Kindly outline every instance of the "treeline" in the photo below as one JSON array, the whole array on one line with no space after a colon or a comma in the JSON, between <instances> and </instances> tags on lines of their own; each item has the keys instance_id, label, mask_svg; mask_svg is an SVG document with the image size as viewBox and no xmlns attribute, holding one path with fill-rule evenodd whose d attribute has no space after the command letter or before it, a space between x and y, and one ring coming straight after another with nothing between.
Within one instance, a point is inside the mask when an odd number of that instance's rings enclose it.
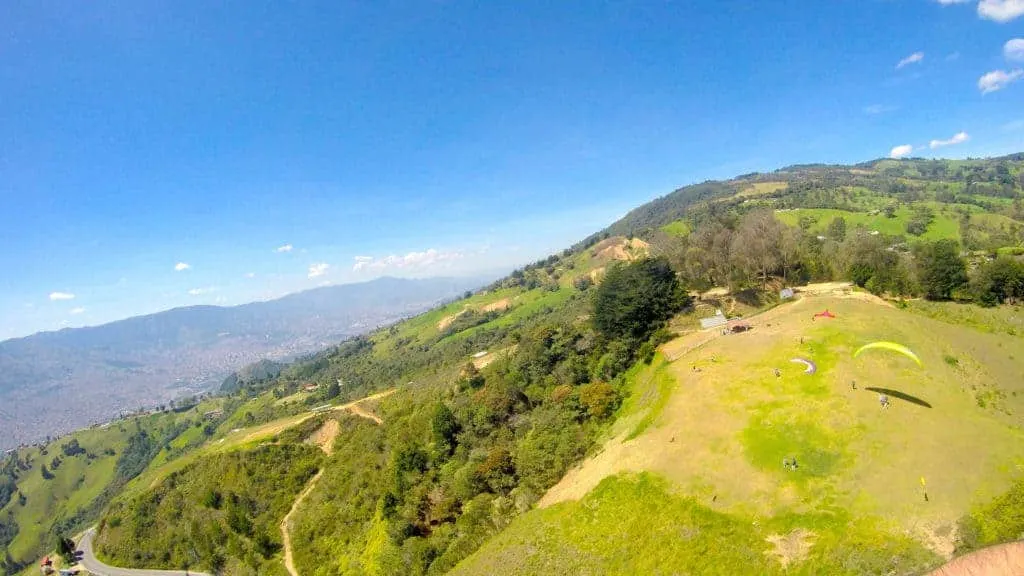
<instances>
[{"instance_id":1,"label":"treeline","mask_svg":"<svg viewBox=\"0 0 1024 576\"><path fill-rule=\"evenodd\" d=\"M771 210L763 209L740 214L732 211L713 215L696 225L694 232L686 239L662 239L655 245L676 267L688 283L699 289L725 285L735 290L768 287L769 281L787 285L838 280L850 280L874 293L902 297L922 296L938 300L956 298L988 305L1017 301L1024 297L1024 269L1016 257L984 255L965 258L961 247L956 241L947 239L932 242L917 240L911 243L901 236L889 236L858 227L850 229L842 216L832 219L823 234L809 232L813 222L805 222L798 228L788 227L778 220Z\"/></svg>"}]
</instances>

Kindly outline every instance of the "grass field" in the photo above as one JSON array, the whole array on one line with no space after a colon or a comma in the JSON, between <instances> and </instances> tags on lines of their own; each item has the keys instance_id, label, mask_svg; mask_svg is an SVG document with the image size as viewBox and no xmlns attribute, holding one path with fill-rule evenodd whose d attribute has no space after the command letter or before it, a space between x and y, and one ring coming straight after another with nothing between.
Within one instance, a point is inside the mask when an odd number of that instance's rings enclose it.
<instances>
[{"instance_id":1,"label":"grass field","mask_svg":"<svg viewBox=\"0 0 1024 576\"><path fill-rule=\"evenodd\" d=\"M691 232L691 227L685 220L677 220L661 227L660 230L672 236L679 238L686 238Z\"/></svg>"},{"instance_id":2,"label":"grass field","mask_svg":"<svg viewBox=\"0 0 1024 576\"><path fill-rule=\"evenodd\" d=\"M846 220L848 231L860 224L869 230L888 235L906 235L906 225L912 214L910 209L904 206L895 212L895 217L889 219L883 214L871 214L867 212L854 212L831 209L795 209L776 212L776 217L788 226L797 227L802 216L817 219L809 231L817 233L824 232L831 221L838 216ZM919 238L930 241L949 238L960 239L959 222L948 215L936 211L932 222L925 233Z\"/></svg>"},{"instance_id":3,"label":"grass field","mask_svg":"<svg viewBox=\"0 0 1024 576\"><path fill-rule=\"evenodd\" d=\"M758 318L751 333L716 338L670 364L655 364L630 375L635 391L604 449L568 475L540 501L544 508L529 512L460 566L461 573L519 574L590 573L772 573L778 571L801 574L917 573L951 555L957 520L974 507L1005 491L1022 472L1024 461L1024 381L1024 340L1006 330L983 331L961 324L956 309L939 308L926 315L863 300L818 297L780 306ZM897 353L870 351L854 359L851 354L864 343L884 339L906 344L921 357L923 368ZM810 376L791 358L813 359L819 370ZM811 320L813 313L827 307L839 317L834 320ZM885 390L892 407L881 409L876 390ZM781 466L786 458L797 458L796 471ZM1000 309L1007 322L1014 322L1012 309ZM659 382L658 373L671 375L671 384ZM989 322L986 310L974 322Z\"/></svg>"}]
</instances>

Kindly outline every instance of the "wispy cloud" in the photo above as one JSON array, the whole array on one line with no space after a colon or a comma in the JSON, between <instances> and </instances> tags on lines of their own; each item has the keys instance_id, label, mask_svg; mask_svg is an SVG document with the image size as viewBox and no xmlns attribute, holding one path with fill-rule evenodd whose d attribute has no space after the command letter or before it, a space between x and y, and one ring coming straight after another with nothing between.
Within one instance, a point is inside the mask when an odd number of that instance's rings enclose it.
<instances>
[{"instance_id":1,"label":"wispy cloud","mask_svg":"<svg viewBox=\"0 0 1024 576\"><path fill-rule=\"evenodd\" d=\"M978 15L982 18L991 20L1002 23L1008 22L1024 15L1024 0L981 0L978 5L977 9Z\"/></svg>"},{"instance_id":2,"label":"wispy cloud","mask_svg":"<svg viewBox=\"0 0 1024 576\"><path fill-rule=\"evenodd\" d=\"M190 296L198 296L207 294L212 293L217 291L217 287L206 287L202 288L194 288L187 291Z\"/></svg>"},{"instance_id":3,"label":"wispy cloud","mask_svg":"<svg viewBox=\"0 0 1024 576\"><path fill-rule=\"evenodd\" d=\"M882 114L894 111L898 108L896 106L879 104L874 104L872 105L866 106L863 110L864 113L868 115L877 115Z\"/></svg>"},{"instance_id":4,"label":"wispy cloud","mask_svg":"<svg viewBox=\"0 0 1024 576\"><path fill-rule=\"evenodd\" d=\"M257 275L253 272L250 272L245 274L245 278L250 279L254 278Z\"/></svg>"},{"instance_id":5,"label":"wispy cloud","mask_svg":"<svg viewBox=\"0 0 1024 576\"><path fill-rule=\"evenodd\" d=\"M921 62L924 58L925 54L921 50L906 57L899 61L895 68L898 70L908 65Z\"/></svg>"},{"instance_id":6,"label":"wispy cloud","mask_svg":"<svg viewBox=\"0 0 1024 576\"><path fill-rule=\"evenodd\" d=\"M980 77L977 84L980 91L984 94L1000 90L1008 85L1021 79L1024 75L1024 70L1020 69L1015 69L1010 71L998 70L989 72Z\"/></svg>"},{"instance_id":7,"label":"wispy cloud","mask_svg":"<svg viewBox=\"0 0 1024 576\"><path fill-rule=\"evenodd\" d=\"M79 315L85 312L87 310L83 307L76 307L68 312L72 315Z\"/></svg>"},{"instance_id":8,"label":"wispy cloud","mask_svg":"<svg viewBox=\"0 0 1024 576\"><path fill-rule=\"evenodd\" d=\"M950 138L945 140L932 139L929 143L929 148L934 149L946 146L955 145L968 141L970 138L966 132L961 131Z\"/></svg>"},{"instance_id":9,"label":"wispy cloud","mask_svg":"<svg viewBox=\"0 0 1024 576\"><path fill-rule=\"evenodd\" d=\"M364 256L354 257L355 263L352 271L372 270L403 269L409 268L422 269L431 267L463 258L464 254L460 251L440 251L432 248L421 252L410 252L405 255L390 255L379 258Z\"/></svg>"},{"instance_id":10,"label":"wispy cloud","mask_svg":"<svg viewBox=\"0 0 1024 576\"><path fill-rule=\"evenodd\" d=\"M275 249L274 252L279 253L287 253L292 251L293 249L293 245L289 244L285 244Z\"/></svg>"},{"instance_id":11,"label":"wispy cloud","mask_svg":"<svg viewBox=\"0 0 1024 576\"><path fill-rule=\"evenodd\" d=\"M940 4L945 5L949 5L965 3L973 1L974 0L935 0Z\"/></svg>"},{"instance_id":12,"label":"wispy cloud","mask_svg":"<svg viewBox=\"0 0 1024 576\"><path fill-rule=\"evenodd\" d=\"M192 267L187 263L183 262L179 262L175 265L174 269L177 271L184 271L189 269Z\"/></svg>"},{"instance_id":13,"label":"wispy cloud","mask_svg":"<svg viewBox=\"0 0 1024 576\"><path fill-rule=\"evenodd\" d=\"M75 299L75 295L73 293L63 292L53 292L49 294L49 299L52 301L63 301Z\"/></svg>"},{"instance_id":14,"label":"wispy cloud","mask_svg":"<svg viewBox=\"0 0 1024 576\"><path fill-rule=\"evenodd\" d=\"M1010 61L1024 61L1024 38L1016 38L1008 41L1004 44L1003 53L1005 58Z\"/></svg>"},{"instance_id":15,"label":"wispy cloud","mask_svg":"<svg viewBox=\"0 0 1024 576\"><path fill-rule=\"evenodd\" d=\"M900 145L892 148L890 152L890 158L898 159L903 158L908 156L912 153L914 149L912 145L906 144L904 145Z\"/></svg>"},{"instance_id":16,"label":"wispy cloud","mask_svg":"<svg viewBox=\"0 0 1024 576\"><path fill-rule=\"evenodd\" d=\"M308 279L316 278L324 275L330 267L328 263L317 263L309 266L308 272Z\"/></svg>"}]
</instances>

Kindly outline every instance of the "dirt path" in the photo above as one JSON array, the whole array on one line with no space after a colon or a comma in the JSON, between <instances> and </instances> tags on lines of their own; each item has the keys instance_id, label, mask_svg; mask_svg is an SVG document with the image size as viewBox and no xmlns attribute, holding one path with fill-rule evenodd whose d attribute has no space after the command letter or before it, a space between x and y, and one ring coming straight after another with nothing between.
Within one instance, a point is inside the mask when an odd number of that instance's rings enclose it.
<instances>
[{"instance_id":1,"label":"dirt path","mask_svg":"<svg viewBox=\"0 0 1024 576\"><path fill-rule=\"evenodd\" d=\"M382 420L378 416L367 410L357 404L347 407L348 411L355 415L372 420L378 424L382 424Z\"/></svg>"},{"instance_id":2,"label":"dirt path","mask_svg":"<svg viewBox=\"0 0 1024 576\"><path fill-rule=\"evenodd\" d=\"M1024 543L1019 541L987 548L957 558L940 568L932 572L929 576L1013 576L1024 574Z\"/></svg>"},{"instance_id":3,"label":"dirt path","mask_svg":"<svg viewBox=\"0 0 1024 576\"><path fill-rule=\"evenodd\" d=\"M309 482L306 487L295 500L291 508L280 524L284 554L284 564L290 576L300 576L294 564L294 558L290 534L292 519L303 502L316 486L323 473L322 468ZM308 439L320 447L329 456L333 451L334 442L339 430L339 425L336 420L330 419ZM347 410L354 414L371 420L379 425L383 423L379 417L360 406L362 402L383 398L392 395L396 390L392 389L334 408L337 410Z\"/></svg>"},{"instance_id":4,"label":"dirt path","mask_svg":"<svg viewBox=\"0 0 1024 576\"><path fill-rule=\"evenodd\" d=\"M282 535L284 554L284 563L287 570L291 576L299 576L297 569L295 567L290 535L291 521L292 517L296 513L304 499L309 495L316 486L323 472L322 468L310 481L306 487L294 502L288 513L281 522L280 528Z\"/></svg>"}]
</instances>

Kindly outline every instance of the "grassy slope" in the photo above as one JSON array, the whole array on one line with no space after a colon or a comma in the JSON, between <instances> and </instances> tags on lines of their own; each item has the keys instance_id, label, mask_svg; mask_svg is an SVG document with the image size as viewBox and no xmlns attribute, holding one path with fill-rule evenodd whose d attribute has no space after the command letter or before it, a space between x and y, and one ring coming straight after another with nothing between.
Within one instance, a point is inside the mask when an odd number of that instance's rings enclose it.
<instances>
[{"instance_id":1,"label":"grassy slope","mask_svg":"<svg viewBox=\"0 0 1024 576\"><path fill-rule=\"evenodd\" d=\"M912 214L911 210L905 206L897 210L894 218L888 218L883 214L872 215L867 212L854 212L831 209L799 209L780 211L775 214L779 220L791 226L797 226L801 217L809 216L818 220L810 229L813 232L823 232L834 218L842 217L846 220L848 229L860 225L887 235L906 235L906 225ZM936 212L934 220L928 228L927 232L920 237L925 240L935 240L948 238L959 239L959 223L947 215Z\"/></svg>"},{"instance_id":2,"label":"grassy slope","mask_svg":"<svg viewBox=\"0 0 1024 576\"><path fill-rule=\"evenodd\" d=\"M136 421L143 430L156 431L176 421L195 420L204 411L212 409L222 401L213 399L183 413L166 413L140 417L117 423L102 429L96 428L77 431L41 447L22 449L20 454L33 460L32 469L23 473L18 481L18 490L27 497L25 505L21 506L15 498L0 510L0 514L12 513L21 529L6 551L14 558L21 561L30 561L44 553L52 544L51 529L58 523L75 516L89 505L114 479L116 462L129 438L136 430ZM77 439L81 447L96 457L91 461L83 454L69 458L61 453L61 445ZM43 479L40 470L44 463L54 476L51 480ZM51 462L55 455L61 455L62 463L56 470L51 470ZM201 429L189 427L184 434L201 433ZM113 455L104 452L108 449L113 450Z\"/></svg>"},{"instance_id":3,"label":"grassy slope","mask_svg":"<svg viewBox=\"0 0 1024 576\"><path fill-rule=\"evenodd\" d=\"M707 558L719 558L718 573L764 572L759 556L774 549L767 538L810 532L808 557L791 568L797 573L864 573L890 565L909 573L940 561L939 553L949 553L954 522L973 506L1005 491L1024 458L1024 436L1020 428L1024 406L1024 338L1003 332L986 332L863 301L824 299L786 305L764 316L753 333L718 339L671 364L677 385L658 419L632 442L609 441L605 451L568 480L590 486L611 475L580 502L570 501L530 512L462 564L458 573L563 573L562 566L576 566L591 573L646 573L654 557L665 572L703 571ZM874 353L851 359L858 345L883 338L902 342L914 349L925 362L922 369L898 355ZM930 403L930 409L891 397L892 407L884 412L867 386L892 388ZM818 362L818 374L809 377L788 360L799 355ZM811 312L827 306L839 315L838 320L811 322ZM735 533L735 539L704 546L704 534ZM795 472L781 468L783 457L796 456L801 467ZM635 376L636 385L656 390L653 377ZM949 309L931 315L953 317L976 309ZM663 481L628 475L640 471L658 475ZM636 391L657 407L657 393ZM924 500L920 478L925 477L929 500ZM622 423L616 428L625 434L632 424ZM700 373L690 372L693 362L703 367ZM783 371L782 379L773 376L775 366ZM741 551L756 550L755 559Z\"/></svg>"}]
</instances>

